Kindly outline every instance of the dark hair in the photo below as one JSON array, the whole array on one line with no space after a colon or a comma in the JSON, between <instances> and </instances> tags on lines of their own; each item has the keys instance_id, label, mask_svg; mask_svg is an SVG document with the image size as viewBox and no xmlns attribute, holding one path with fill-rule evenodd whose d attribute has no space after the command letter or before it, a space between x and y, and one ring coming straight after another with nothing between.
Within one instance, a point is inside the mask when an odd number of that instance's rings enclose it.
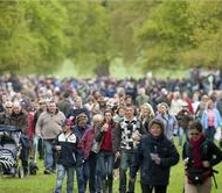
<instances>
[{"instance_id":1,"label":"dark hair","mask_svg":"<svg viewBox=\"0 0 222 193\"><path fill-rule=\"evenodd\" d=\"M188 127L189 130L193 130L194 129L198 131L198 132L202 132L203 128L202 124L198 121L194 121L190 123Z\"/></svg>"}]
</instances>

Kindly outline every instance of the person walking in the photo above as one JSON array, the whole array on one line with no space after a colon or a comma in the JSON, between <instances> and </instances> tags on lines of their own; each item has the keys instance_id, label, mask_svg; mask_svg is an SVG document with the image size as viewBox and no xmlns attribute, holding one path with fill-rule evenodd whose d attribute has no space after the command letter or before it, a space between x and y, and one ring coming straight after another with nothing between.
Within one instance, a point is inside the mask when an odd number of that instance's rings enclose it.
<instances>
[{"instance_id":1,"label":"person walking","mask_svg":"<svg viewBox=\"0 0 222 193\"><path fill-rule=\"evenodd\" d=\"M44 165L45 167L44 174L50 174L54 172L55 162L54 157L53 146L53 142L58 134L62 131L62 125L65 120L65 116L62 112L58 110L54 101L50 101L47 105L47 110L48 111L41 113L37 121L36 128L36 136L41 138L43 139L44 153Z\"/></svg>"},{"instance_id":2,"label":"person walking","mask_svg":"<svg viewBox=\"0 0 222 193\"><path fill-rule=\"evenodd\" d=\"M134 181L138 170L141 169L141 185L142 193L150 193L154 190L155 193L167 193L167 187L169 183L170 173L170 168L178 163L179 159L179 154L176 149L174 145L164 134L164 124L161 120L154 118L150 123L148 129L148 134L143 136L139 145L132 164L132 169L130 173L131 180Z\"/></svg>"},{"instance_id":3,"label":"person walking","mask_svg":"<svg viewBox=\"0 0 222 193\"><path fill-rule=\"evenodd\" d=\"M55 147L57 154L57 175L56 180L55 193L61 193L62 191L62 186L65 175L67 176L67 193L73 193L74 175L76 161L76 157L75 155L76 149L77 139L71 128L72 124L72 122L68 118L64 123L62 127L62 133L57 136L55 143Z\"/></svg>"},{"instance_id":4,"label":"person walking","mask_svg":"<svg viewBox=\"0 0 222 193\"><path fill-rule=\"evenodd\" d=\"M189 125L188 132L188 141L184 144L182 157L183 157L185 168L185 193L210 193L212 185L213 167L217 164L222 160L222 151L211 141L206 138L203 132L203 128L202 124L198 121L194 121Z\"/></svg>"},{"instance_id":5,"label":"person walking","mask_svg":"<svg viewBox=\"0 0 222 193\"><path fill-rule=\"evenodd\" d=\"M119 176L120 180L119 185L119 192L122 193L126 193L127 190L128 192L129 193L134 193L134 189L135 181L129 180L128 191L127 188L127 177L126 175L127 169L131 169L132 160L134 155L134 152L139 141L140 136L142 132L142 125L140 121L134 115L134 107L130 105L125 107L125 113L123 121L121 121L115 129L113 129L112 137L112 141L113 149L115 155L115 159L121 158L120 159Z\"/></svg>"}]
</instances>

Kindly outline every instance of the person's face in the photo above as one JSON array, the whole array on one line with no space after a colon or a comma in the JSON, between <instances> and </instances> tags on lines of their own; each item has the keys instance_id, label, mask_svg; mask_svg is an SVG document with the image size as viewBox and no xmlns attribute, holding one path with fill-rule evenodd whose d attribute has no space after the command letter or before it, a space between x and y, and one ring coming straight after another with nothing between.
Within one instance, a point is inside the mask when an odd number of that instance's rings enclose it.
<instances>
[{"instance_id":1,"label":"person's face","mask_svg":"<svg viewBox=\"0 0 222 193\"><path fill-rule=\"evenodd\" d=\"M63 129L63 133L68 133L66 132L70 131L70 126L66 125L65 125L61 128Z\"/></svg>"},{"instance_id":2,"label":"person's face","mask_svg":"<svg viewBox=\"0 0 222 193\"><path fill-rule=\"evenodd\" d=\"M94 128L99 129L101 128L103 123L103 119L97 119L96 121L95 119L93 123L94 127Z\"/></svg>"},{"instance_id":3,"label":"person's face","mask_svg":"<svg viewBox=\"0 0 222 193\"><path fill-rule=\"evenodd\" d=\"M124 108L120 108L118 112L119 117L120 116L124 116L124 112L125 112Z\"/></svg>"},{"instance_id":4,"label":"person's face","mask_svg":"<svg viewBox=\"0 0 222 193\"><path fill-rule=\"evenodd\" d=\"M161 135L162 131L162 130L159 124L154 123L151 127L149 131L150 132L152 136L157 137Z\"/></svg>"},{"instance_id":5,"label":"person's face","mask_svg":"<svg viewBox=\"0 0 222 193\"><path fill-rule=\"evenodd\" d=\"M158 107L158 109L159 113L163 114L167 112L167 110L166 106L162 105Z\"/></svg>"},{"instance_id":6,"label":"person's face","mask_svg":"<svg viewBox=\"0 0 222 193\"><path fill-rule=\"evenodd\" d=\"M55 113L56 111L56 104L55 103L51 103L48 105L48 109L50 113Z\"/></svg>"},{"instance_id":7,"label":"person's face","mask_svg":"<svg viewBox=\"0 0 222 193\"><path fill-rule=\"evenodd\" d=\"M125 112L125 116L127 119L131 119L134 115L134 111L133 107L126 107Z\"/></svg>"},{"instance_id":8,"label":"person's face","mask_svg":"<svg viewBox=\"0 0 222 193\"><path fill-rule=\"evenodd\" d=\"M82 102L81 98L77 98L75 101L75 105L78 109L79 108L82 106Z\"/></svg>"},{"instance_id":9,"label":"person's face","mask_svg":"<svg viewBox=\"0 0 222 193\"><path fill-rule=\"evenodd\" d=\"M149 109L144 107L141 107L141 112L142 116L147 117L150 113Z\"/></svg>"},{"instance_id":10,"label":"person's face","mask_svg":"<svg viewBox=\"0 0 222 193\"><path fill-rule=\"evenodd\" d=\"M78 126L81 128L84 128L86 126L87 122L87 118L83 119L82 119L78 122Z\"/></svg>"},{"instance_id":11,"label":"person's face","mask_svg":"<svg viewBox=\"0 0 222 193\"><path fill-rule=\"evenodd\" d=\"M109 123L112 119L112 114L110 112L106 112L104 116L105 116L105 121Z\"/></svg>"},{"instance_id":12,"label":"person's face","mask_svg":"<svg viewBox=\"0 0 222 193\"><path fill-rule=\"evenodd\" d=\"M201 136L201 132L200 132L196 129L190 129L192 130L188 130L188 136L189 140L195 141L199 140Z\"/></svg>"},{"instance_id":13,"label":"person's face","mask_svg":"<svg viewBox=\"0 0 222 193\"><path fill-rule=\"evenodd\" d=\"M5 108L7 113L10 114L12 114L13 110L13 106L11 105L7 105Z\"/></svg>"},{"instance_id":14,"label":"person's face","mask_svg":"<svg viewBox=\"0 0 222 193\"><path fill-rule=\"evenodd\" d=\"M21 107L19 106L15 106L14 105L13 110L15 114L19 114L21 111Z\"/></svg>"},{"instance_id":15,"label":"person's face","mask_svg":"<svg viewBox=\"0 0 222 193\"><path fill-rule=\"evenodd\" d=\"M214 104L212 100L209 100L208 103L208 107L209 109L213 109L214 108Z\"/></svg>"}]
</instances>

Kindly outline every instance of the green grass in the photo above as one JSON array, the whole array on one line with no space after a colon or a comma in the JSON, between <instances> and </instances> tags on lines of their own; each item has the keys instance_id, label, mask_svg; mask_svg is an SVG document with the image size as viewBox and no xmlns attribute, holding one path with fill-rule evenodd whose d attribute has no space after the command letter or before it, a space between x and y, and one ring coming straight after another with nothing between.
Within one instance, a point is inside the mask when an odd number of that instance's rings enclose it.
<instances>
[{"instance_id":1,"label":"green grass","mask_svg":"<svg viewBox=\"0 0 222 193\"><path fill-rule=\"evenodd\" d=\"M53 193L56 177L56 175L43 175L43 164L44 163L40 162L40 170L36 176L29 176L23 179L13 178L5 178L7 177L0 178L0 193ZM182 161L180 160L179 164L172 168L171 172L170 183L169 187L168 188L168 193L182 193L183 184L184 176L184 170ZM221 163L216 166L215 168L220 172L216 176L217 182L219 187L216 191L214 184L213 185L212 193L221 193L222 185L222 165ZM114 185L114 189L113 193L118 193L118 180L115 180ZM135 193L140 193L140 186L138 180L137 180ZM75 184L74 193L77 193L76 187L77 187L75 182ZM63 193L67 192L65 190L65 184L64 182ZM181 148L179 146L177 151L181 152Z\"/></svg>"}]
</instances>

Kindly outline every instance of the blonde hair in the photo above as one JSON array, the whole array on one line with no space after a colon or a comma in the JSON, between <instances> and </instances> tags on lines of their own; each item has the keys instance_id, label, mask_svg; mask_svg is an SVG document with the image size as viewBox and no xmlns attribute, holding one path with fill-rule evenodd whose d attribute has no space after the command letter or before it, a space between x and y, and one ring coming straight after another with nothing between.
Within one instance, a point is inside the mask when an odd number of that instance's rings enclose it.
<instances>
[{"instance_id":1,"label":"blonde hair","mask_svg":"<svg viewBox=\"0 0 222 193\"><path fill-rule=\"evenodd\" d=\"M102 121L104 120L104 116L101 114L95 114L92 119L93 122Z\"/></svg>"}]
</instances>

